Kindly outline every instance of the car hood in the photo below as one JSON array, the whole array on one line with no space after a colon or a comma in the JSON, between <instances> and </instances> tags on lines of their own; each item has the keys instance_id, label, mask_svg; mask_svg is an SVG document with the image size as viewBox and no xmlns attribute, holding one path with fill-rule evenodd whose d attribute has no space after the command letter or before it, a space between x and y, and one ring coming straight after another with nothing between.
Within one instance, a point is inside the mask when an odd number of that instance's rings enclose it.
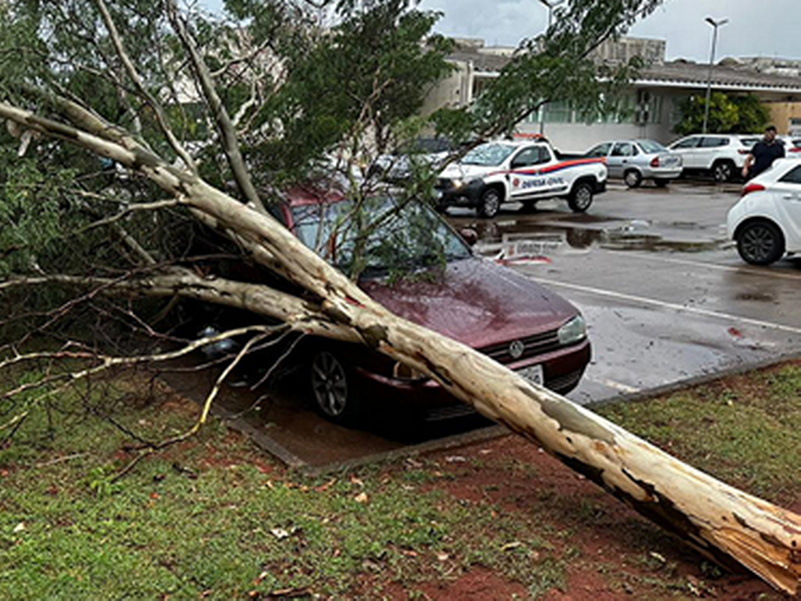
<instances>
[{"instance_id":1,"label":"car hood","mask_svg":"<svg viewBox=\"0 0 801 601\"><path fill-rule=\"evenodd\" d=\"M514 271L476 257L449 263L444 268L420 275L433 275L435 279L428 278L411 281L407 279L393 285L377 280L362 282L361 286L370 296L395 314L473 347L479 348L556 329L579 312L564 299Z\"/></svg>"},{"instance_id":2,"label":"car hood","mask_svg":"<svg viewBox=\"0 0 801 601\"><path fill-rule=\"evenodd\" d=\"M438 177L450 179L464 179L469 180L475 178L481 177L489 172L501 170L500 166L494 167L490 167L474 165L464 165L460 163L451 163L442 170Z\"/></svg>"}]
</instances>

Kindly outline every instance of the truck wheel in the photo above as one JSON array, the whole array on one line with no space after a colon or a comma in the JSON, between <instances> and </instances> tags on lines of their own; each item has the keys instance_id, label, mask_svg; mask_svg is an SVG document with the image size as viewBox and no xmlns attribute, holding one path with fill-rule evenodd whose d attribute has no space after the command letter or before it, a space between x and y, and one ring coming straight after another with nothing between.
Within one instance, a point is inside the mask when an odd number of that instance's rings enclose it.
<instances>
[{"instance_id":1,"label":"truck wheel","mask_svg":"<svg viewBox=\"0 0 801 601\"><path fill-rule=\"evenodd\" d=\"M718 161L714 164L712 169L713 175L715 181L721 183L727 182L732 180L734 175L734 166L732 162L723 160L725 161Z\"/></svg>"},{"instance_id":2,"label":"truck wheel","mask_svg":"<svg viewBox=\"0 0 801 601\"><path fill-rule=\"evenodd\" d=\"M768 221L753 221L741 227L736 236L737 250L743 260L754 265L767 265L776 261L784 255L785 249L785 241L782 233L776 225Z\"/></svg>"},{"instance_id":3,"label":"truck wheel","mask_svg":"<svg viewBox=\"0 0 801 601\"><path fill-rule=\"evenodd\" d=\"M573 212L585 212L591 205L593 201L593 186L587 182L579 182L574 187L568 199L568 205Z\"/></svg>"},{"instance_id":4,"label":"truck wheel","mask_svg":"<svg viewBox=\"0 0 801 601\"><path fill-rule=\"evenodd\" d=\"M478 209L478 214L483 217L492 218L498 213L501 203L501 196L499 191L495 188L490 188L483 192Z\"/></svg>"},{"instance_id":5,"label":"truck wheel","mask_svg":"<svg viewBox=\"0 0 801 601\"><path fill-rule=\"evenodd\" d=\"M626 171L623 178L626 185L630 188L638 188L641 184L642 180L642 176L640 172L631 168L630 170Z\"/></svg>"}]
</instances>

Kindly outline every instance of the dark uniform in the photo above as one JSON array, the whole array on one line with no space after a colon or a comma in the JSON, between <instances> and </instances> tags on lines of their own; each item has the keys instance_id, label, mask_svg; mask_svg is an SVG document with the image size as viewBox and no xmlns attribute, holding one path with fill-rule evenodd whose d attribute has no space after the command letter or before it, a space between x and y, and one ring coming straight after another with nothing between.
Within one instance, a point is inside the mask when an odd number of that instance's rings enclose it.
<instances>
[{"instance_id":1,"label":"dark uniform","mask_svg":"<svg viewBox=\"0 0 801 601\"><path fill-rule=\"evenodd\" d=\"M770 167L775 159L785 157L785 152L784 145L776 139L769 142L762 140L755 144L751 151L754 161L749 170L748 177L750 179L756 176Z\"/></svg>"}]
</instances>

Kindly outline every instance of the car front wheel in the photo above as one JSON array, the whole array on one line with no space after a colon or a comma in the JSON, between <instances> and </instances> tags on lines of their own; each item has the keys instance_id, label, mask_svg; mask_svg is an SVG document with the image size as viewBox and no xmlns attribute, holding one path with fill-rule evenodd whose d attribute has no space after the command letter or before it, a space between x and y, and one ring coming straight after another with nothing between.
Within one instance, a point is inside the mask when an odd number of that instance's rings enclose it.
<instances>
[{"instance_id":1,"label":"car front wheel","mask_svg":"<svg viewBox=\"0 0 801 601\"><path fill-rule=\"evenodd\" d=\"M591 205L593 201L593 187L587 182L581 182L577 183L568 199L568 204L572 211L577 212L585 212Z\"/></svg>"},{"instance_id":2,"label":"car front wheel","mask_svg":"<svg viewBox=\"0 0 801 601\"><path fill-rule=\"evenodd\" d=\"M755 221L747 224L740 229L736 239L738 252L743 260L750 264L759 265L767 265L776 261L782 257L785 251L785 244L783 234L775 224L767 221Z\"/></svg>"},{"instance_id":3,"label":"car front wheel","mask_svg":"<svg viewBox=\"0 0 801 601\"><path fill-rule=\"evenodd\" d=\"M479 215L489 218L494 217L499 211L501 203L501 196L499 191L495 188L489 188L481 194L480 204L478 209Z\"/></svg>"},{"instance_id":4,"label":"car front wheel","mask_svg":"<svg viewBox=\"0 0 801 601\"><path fill-rule=\"evenodd\" d=\"M358 395L350 371L337 356L328 350L321 350L314 355L311 363L310 378L312 392L316 407L325 417L339 424L352 424L356 422L360 411Z\"/></svg>"}]
</instances>

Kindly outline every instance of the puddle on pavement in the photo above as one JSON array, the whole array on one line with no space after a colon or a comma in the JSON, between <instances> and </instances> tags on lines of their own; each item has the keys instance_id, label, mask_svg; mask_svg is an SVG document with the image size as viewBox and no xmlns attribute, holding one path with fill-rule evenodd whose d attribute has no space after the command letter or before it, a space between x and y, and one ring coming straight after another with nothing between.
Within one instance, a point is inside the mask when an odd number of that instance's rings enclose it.
<instances>
[{"instance_id":1,"label":"puddle on pavement","mask_svg":"<svg viewBox=\"0 0 801 601\"><path fill-rule=\"evenodd\" d=\"M499 260L520 260L525 257L532 258L546 258L561 254L588 252L593 248L616 250L634 250L658 252L702 252L722 249L730 243L726 240L716 239L703 234L697 224L686 222L671 223L664 226L656 226L647 220L613 220L604 217L585 215L561 217L558 222L544 222L533 216L509 219L485 220L459 220L458 227L474 229L479 236L475 249L479 254ZM681 237L666 236L660 229L682 230ZM689 239L686 232L701 232L699 239Z\"/></svg>"}]
</instances>

